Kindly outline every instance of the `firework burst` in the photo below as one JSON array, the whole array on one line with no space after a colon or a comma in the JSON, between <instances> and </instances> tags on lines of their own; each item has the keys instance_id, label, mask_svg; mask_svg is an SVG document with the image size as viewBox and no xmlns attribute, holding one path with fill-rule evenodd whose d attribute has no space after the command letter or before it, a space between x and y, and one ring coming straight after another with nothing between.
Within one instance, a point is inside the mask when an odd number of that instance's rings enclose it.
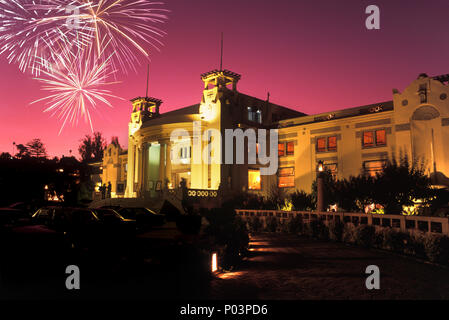
<instances>
[{"instance_id":1,"label":"firework burst","mask_svg":"<svg viewBox=\"0 0 449 320\"><path fill-rule=\"evenodd\" d=\"M111 63L118 67L126 73L129 67L136 71L139 55L149 59L150 48L154 49L158 51L163 44L160 40L166 33L156 26L162 24L168 19L166 15L168 10L162 8L163 2L152 2L149 0L74 0L70 3L77 10L70 15L62 16L44 17L38 24L46 24L68 19L76 19L79 31L86 35L85 38L91 39L91 45L95 47L96 53L104 52L104 55L98 55L108 57L111 52L115 52ZM101 46L105 43L110 43L109 49ZM56 10L56 5L48 9Z\"/></svg>"},{"instance_id":2,"label":"firework burst","mask_svg":"<svg viewBox=\"0 0 449 320\"><path fill-rule=\"evenodd\" d=\"M48 67L41 63L42 59L50 63L55 60L54 54L57 53L55 48L60 47L71 47L75 45L81 46L75 39L88 43L91 41L89 33L80 32L68 27L66 18L61 18L67 16L66 11L68 7L67 1L59 0L0 0L0 55L5 55L10 63L17 63L21 71L24 72L30 69L33 75L38 75L41 69Z\"/></svg>"},{"instance_id":3,"label":"firework burst","mask_svg":"<svg viewBox=\"0 0 449 320\"><path fill-rule=\"evenodd\" d=\"M98 102L111 106L107 98L114 98L123 99L112 94L109 90L100 88L104 86L119 83L107 81L116 71L109 63L112 58L113 54L99 60L91 48L77 49L76 52L64 50L60 52L56 66L49 71L42 70L43 77L34 78L43 84L42 90L51 91L50 95L32 102L31 105L45 100L47 107L43 112L51 112L53 117L55 114L62 122L59 134L61 133L67 123L77 124L79 119L82 118L89 124L93 132L93 128L90 109L96 109ZM48 62L42 61L43 65Z\"/></svg>"}]
</instances>

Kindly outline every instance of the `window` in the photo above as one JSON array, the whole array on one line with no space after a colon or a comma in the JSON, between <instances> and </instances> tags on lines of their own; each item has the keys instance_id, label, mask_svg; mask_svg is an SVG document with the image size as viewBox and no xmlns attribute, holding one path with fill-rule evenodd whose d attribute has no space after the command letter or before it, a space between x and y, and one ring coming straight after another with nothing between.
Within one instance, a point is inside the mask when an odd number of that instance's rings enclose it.
<instances>
[{"instance_id":1,"label":"window","mask_svg":"<svg viewBox=\"0 0 449 320\"><path fill-rule=\"evenodd\" d=\"M261 180L260 171L256 169L249 169L248 172L248 189L251 190L260 190L261 188Z\"/></svg>"},{"instance_id":2,"label":"window","mask_svg":"<svg viewBox=\"0 0 449 320\"><path fill-rule=\"evenodd\" d=\"M293 166L288 168L280 168L278 174L278 187L280 188L289 187L293 187L295 186L294 177L294 170Z\"/></svg>"},{"instance_id":3,"label":"window","mask_svg":"<svg viewBox=\"0 0 449 320\"><path fill-rule=\"evenodd\" d=\"M278 143L278 155L281 156L289 156L294 155L294 141L289 141L291 142L282 142Z\"/></svg>"},{"instance_id":4,"label":"window","mask_svg":"<svg viewBox=\"0 0 449 320\"><path fill-rule=\"evenodd\" d=\"M316 151L319 152L333 152L337 151L337 136L331 136L327 137L324 137L316 138Z\"/></svg>"},{"instance_id":5,"label":"window","mask_svg":"<svg viewBox=\"0 0 449 320\"><path fill-rule=\"evenodd\" d=\"M377 130L376 133L376 145L380 146L381 145L386 145L386 131L384 130Z\"/></svg>"},{"instance_id":6,"label":"window","mask_svg":"<svg viewBox=\"0 0 449 320\"><path fill-rule=\"evenodd\" d=\"M181 147L180 150L180 159L190 159L191 147Z\"/></svg>"},{"instance_id":7,"label":"window","mask_svg":"<svg viewBox=\"0 0 449 320\"><path fill-rule=\"evenodd\" d=\"M328 151L336 151L337 149L337 137L335 136L331 136L329 137L328 138Z\"/></svg>"},{"instance_id":8,"label":"window","mask_svg":"<svg viewBox=\"0 0 449 320\"><path fill-rule=\"evenodd\" d=\"M291 142L287 142L287 153L286 151L287 156L292 155L294 155L294 143L292 140Z\"/></svg>"},{"instance_id":9,"label":"window","mask_svg":"<svg viewBox=\"0 0 449 320\"><path fill-rule=\"evenodd\" d=\"M278 146L278 155L280 156L284 156L285 154L285 144L283 143L279 143Z\"/></svg>"},{"instance_id":10,"label":"window","mask_svg":"<svg viewBox=\"0 0 449 320\"><path fill-rule=\"evenodd\" d=\"M326 150L326 139L324 138L317 138L316 143L316 151L319 152L325 152Z\"/></svg>"},{"instance_id":11,"label":"window","mask_svg":"<svg viewBox=\"0 0 449 320\"><path fill-rule=\"evenodd\" d=\"M377 173L381 173L385 164L386 164L386 160L374 160L370 161L365 161L363 164L363 166L365 173L369 175L374 177Z\"/></svg>"},{"instance_id":12,"label":"window","mask_svg":"<svg viewBox=\"0 0 449 320\"><path fill-rule=\"evenodd\" d=\"M251 108L253 107L247 107L248 113L248 119L249 121L253 121L261 124L262 122L262 111L256 108L257 107Z\"/></svg>"},{"instance_id":13,"label":"window","mask_svg":"<svg viewBox=\"0 0 449 320\"><path fill-rule=\"evenodd\" d=\"M363 136L362 145L365 148L380 146L385 146L386 144L386 130L384 129L380 129L382 130L368 131L363 132Z\"/></svg>"}]
</instances>

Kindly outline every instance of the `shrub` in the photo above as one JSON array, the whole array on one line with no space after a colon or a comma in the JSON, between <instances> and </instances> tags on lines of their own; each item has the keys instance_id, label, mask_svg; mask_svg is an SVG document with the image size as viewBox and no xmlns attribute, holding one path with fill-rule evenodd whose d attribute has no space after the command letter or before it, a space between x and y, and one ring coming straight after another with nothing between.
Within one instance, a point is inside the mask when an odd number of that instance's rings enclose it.
<instances>
[{"instance_id":1,"label":"shrub","mask_svg":"<svg viewBox=\"0 0 449 320\"><path fill-rule=\"evenodd\" d=\"M277 218L272 216L273 217L268 217L266 221L266 231L271 232L276 232L278 225L279 224Z\"/></svg>"},{"instance_id":2,"label":"shrub","mask_svg":"<svg viewBox=\"0 0 449 320\"><path fill-rule=\"evenodd\" d=\"M384 238L383 234L383 230L377 230L375 227L375 232L373 244L373 247L381 249L383 246L383 238Z\"/></svg>"},{"instance_id":3,"label":"shrub","mask_svg":"<svg viewBox=\"0 0 449 320\"><path fill-rule=\"evenodd\" d=\"M326 228L322 221L314 219L309 222L309 223L304 225L304 227L303 234L311 238L320 239L326 239L325 233L328 233Z\"/></svg>"},{"instance_id":4,"label":"shrub","mask_svg":"<svg viewBox=\"0 0 449 320\"><path fill-rule=\"evenodd\" d=\"M289 231L289 221L287 220L281 220L280 219L278 228L280 232L284 233L288 233Z\"/></svg>"},{"instance_id":5,"label":"shrub","mask_svg":"<svg viewBox=\"0 0 449 320\"><path fill-rule=\"evenodd\" d=\"M447 264L449 259L449 238L445 236L438 235L432 234L426 234L424 237L424 246L425 252L429 260L432 262Z\"/></svg>"},{"instance_id":6,"label":"shrub","mask_svg":"<svg viewBox=\"0 0 449 320\"><path fill-rule=\"evenodd\" d=\"M405 251L405 246L410 237L408 233L398 232L390 228L383 230L383 248L397 252L402 253Z\"/></svg>"},{"instance_id":7,"label":"shrub","mask_svg":"<svg viewBox=\"0 0 449 320\"><path fill-rule=\"evenodd\" d=\"M409 237L409 238L406 242L404 248L404 253L410 255L421 258L427 258L424 246L424 234L419 233Z\"/></svg>"},{"instance_id":8,"label":"shrub","mask_svg":"<svg viewBox=\"0 0 449 320\"><path fill-rule=\"evenodd\" d=\"M321 222L319 226L318 233L318 238L322 240L328 241L329 239L329 228L325 224Z\"/></svg>"},{"instance_id":9,"label":"shrub","mask_svg":"<svg viewBox=\"0 0 449 320\"><path fill-rule=\"evenodd\" d=\"M366 248L373 246L375 239L375 233L376 235L375 229L373 226L365 225L360 225L355 228L354 236L355 240L354 238L356 244Z\"/></svg>"},{"instance_id":10,"label":"shrub","mask_svg":"<svg viewBox=\"0 0 449 320\"><path fill-rule=\"evenodd\" d=\"M288 231L289 233L298 234L302 232L303 230L303 222L302 217L301 215L297 215L288 221Z\"/></svg>"},{"instance_id":11,"label":"shrub","mask_svg":"<svg viewBox=\"0 0 449 320\"><path fill-rule=\"evenodd\" d=\"M233 210L226 208L214 208L203 212L204 216L208 220L209 224L204 231L204 235L210 240L210 247L215 248L219 247L225 249L222 253L222 266L229 268L239 263L241 257L245 252L249 242L248 232L245 221L239 217L236 216ZM210 253L210 248L208 248Z\"/></svg>"},{"instance_id":12,"label":"shrub","mask_svg":"<svg viewBox=\"0 0 449 320\"><path fill-rule=\"evenodd\" d=\"M263 224L260 218L256 216L253 217L248 220L248 222L249 230L254 233L260 232L262 230Z\"/></svg>"},{"instance_id":13,"label":"shrub","mask_svg":"<svg viewBox=\"0 0 449 320\"><path fill-rule=\"evenodd\" d=\"M290 197L294 210L299 211L307 211L312 210L316 207L315 206L314 200L312 195L307 193L306 192L301 190L302 191L295 191L295 193L291 194Z\"/></svg>"},{"instance_id":14,"label":"shrub","mask_svg":"<svg viewBox=\"0 0 449 320\"><path fill-rule=\"evenodd\" d=\"M354 244L355 242L355 227L354 225L350 223L346 223L344 226L343 230L342 239L343 242L348 243Z\"/></svg>"},{"instance_id":15,"label":"shrub","mask_svg":"<svg viewBox=\"0 0 449 320\"><path fill-rule=\"evenodd\" d=\"M343 233L344 225L341 221L337 221L333 220L334 221L330 221L328 225L329 233L329 238L333 241L342 241L342 237Z\"/></svg>"}]
</instances>

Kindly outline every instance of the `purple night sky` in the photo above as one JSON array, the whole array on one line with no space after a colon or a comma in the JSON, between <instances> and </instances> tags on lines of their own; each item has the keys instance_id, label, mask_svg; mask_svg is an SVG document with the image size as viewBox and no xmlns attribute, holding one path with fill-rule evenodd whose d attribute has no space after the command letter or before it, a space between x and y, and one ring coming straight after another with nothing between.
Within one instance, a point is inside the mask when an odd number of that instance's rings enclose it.
<instances>
[{"instance_id":1,"label":"purple night sky","mask_svg":"<svg viewBox=\"0 0 449 320\"><path fill-rule=\"evenodd\" d=\"M216 1L210 0L165 0L166 8L170 9L169 20L163 28L167 33L161 52L153 51L150 67L150 95L163 100L162 112L198 103L201 97L202 84L200 74L219 67L220 33L224 31L224 68L242 74L238 91L264 99L269 90L272 102L310 114L373 103L392 99L392 88L402 90L422 72L432 75L449 73L448 1L350 0L341 1L319 0L314 1L288 0L267 1L239 0ZM41 138L50 156L69 155L69 149L77 156L80 139L91 131L82 119L76 128L68 125L58 137L61 121L43 112L44 104L29 105L29 103L44 96L39 83L29 74L22 74L16 65L9 65L4 56L0 56L0 152L12 152L13 142L24 144L33 138ZM112 99L113 108L100 105L93 115L94 130L102 132L109 141L111 136L118 136L122 145L127 146L127 133L131 107L129 99L145 95L146 62L142 60L142 67L138 74L118 75L123 83L109 87L115 95L123 97L124 101ZM365 8L372 4L380 7L380 30L366 30L365 25Z\"/></svg>"}]
</instances>

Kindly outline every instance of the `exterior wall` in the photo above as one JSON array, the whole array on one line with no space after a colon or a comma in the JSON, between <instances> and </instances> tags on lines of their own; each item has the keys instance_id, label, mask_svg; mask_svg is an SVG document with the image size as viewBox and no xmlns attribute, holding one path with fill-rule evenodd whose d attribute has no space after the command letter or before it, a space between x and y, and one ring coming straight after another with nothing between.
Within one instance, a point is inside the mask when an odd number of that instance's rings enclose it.
<instances>
[{"instance_id":1,"label":"exterior wall","mask_svg":"<svg viewBox=\"0 0 449 320\"><path fill-rule=\"evenodd\" d=\"M447 85L438 80L423 75L414 81L401 93L394 89L393 101L312 116L306 116L259 99L240 94L235 90L238 78L212 72L203 77L205 87L198 114L178 114L162 119L141 112L139 106L143 98L133 100L133 111L129 128L128 173L121 169L125 161L115 157L105 157L104 163L106 174L102 180L121 181L127 180L126 197L157 196L156 186L177 187L182 176L188 178L188 188L216 190L220 187L236 192L246 191L267 197L271 187L278 185L278 175L261 177L261 190L248 190L248 169L261 169L259 164L193 164L192 157L181 164L173 164L177 142L169 139L174 129L183 129L190 136L191 157L195 151L193 122L199 122L202 135L210 129L225 137L225 129L263 128L268 129L279 128L279 143L293 142L294 154L279 157L279 168L294 168L295 187L286 187L285 191L303 190L309 193L316 176L317 163L321 160L326 165L336 165L336 178L348 178L362 172L366 161L384 160L405 153L412 159L426 156L428 172L437 184L449 186L449 148L445 148L445 143L449 138L449 90ZM381 129L386 131L386 145L366 148L362 144L363 132ZM338 148L334 151L316 152L316 139L335 135ZM262 111L262 123L249 120L247 107L255 108ZM211 142L201 139L201 151ZM218 144L220 140L212 139L212 143ZM224 156L224 143L220 154Z\"/></svg>"},{"instance_id":2,"label":"exterior wall","mask_svg":"<svg viewBox=\"0 0 449 320\"><path fill-rule=\"evenodd\" d=\"M107 185L111 182L111 197L123 197L125 191L127 175L126 171L127 167L127 156L120 147L111 144L105 149L104 153L101 178L102 184Z\"/></svg>"}]
</instances>

